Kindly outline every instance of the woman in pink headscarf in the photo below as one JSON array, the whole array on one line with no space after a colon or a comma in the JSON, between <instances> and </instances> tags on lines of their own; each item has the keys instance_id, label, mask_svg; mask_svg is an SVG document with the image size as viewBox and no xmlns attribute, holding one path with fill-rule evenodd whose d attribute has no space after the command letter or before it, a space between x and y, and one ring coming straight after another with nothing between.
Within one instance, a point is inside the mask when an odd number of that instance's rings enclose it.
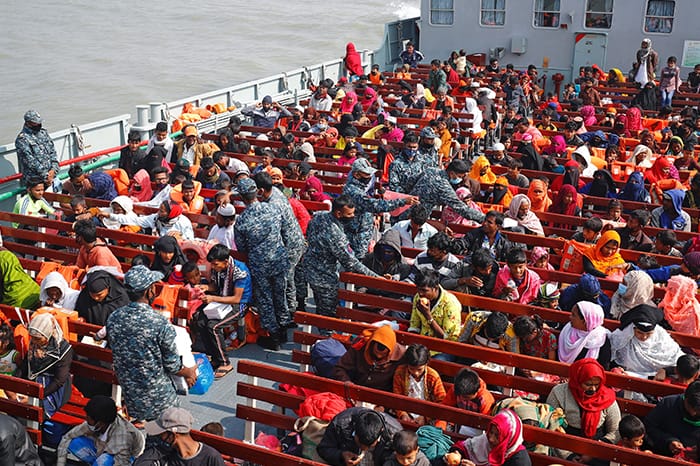
<instances>
[{"instance_id":1,"label":"woman in pink headscarf","mask_svg":"<svg viewBox=\"0 0 700 466\"><path fill-rule=\"evenodd\" d=\"M562 135L556 135L551 138L551 144L545 147L542 151L543 154L548 155L562 156L566 155L567 147L565 139Z\"/></svg>"},{"instance_id":2,"label":"woman in pink headscarf","mask_svg":"<svg viewBox=\"0 0 700 466\"><path fill-rule=\"evenodd\" d=\"M370 87L365 87L364 94L360 100L360 103L364 112L368 112L370 108L375 102L377 99L377 93L374 89Z\"/></svg>"},{"instance_id":3,"label":"woman in pink headscarf","mask_svg":"<svg viewBox=\"0 0 700 466\"><path fill-rule=\"evenodd\" d=\"M611 354L610 332L602 326L604 319L604 312L601 306L587 301L581 301L572 307L570 320L560 332L558 344L558 356L560 361L570 364L582 358L590 358L595 359L607 370L610 364Z\"/></svg>"},{"instance_id":4,"label":"woman in pink headscarf","mask_svg":"<svg viewBox=\"0 0 700 466\"><path fill-rule=\"evenodd\" d=\"M637 107L632 107L627 110L626 115L626 123L625 128L630 134L634 135L639 131L643 130L642 119L642 115L641 110Z\"/></svg>"},{"instance_id":5,"label":"woman in pink headscarf","mask_svg":"<svg viewBox=\"0 0 700 466\"><path fill-rule=\"evenodd\" d=\"M696 298L696 294L698 290L697 283L691 278L681 275L677 275L670 278L667 283L666 292L663 299L659 304L659 308L663 309L665 318L675 331L692 335L700 335L700 304Z\"/></svg>"},{"instance_id":6,"label":"woman in pink headscarf","mask_svg":"<svg viewBox=\"0 0 700 466\"><path fill-rule=\"evenodd\" d=\"M135 173L129 188L129 197L135 202L146 202L151 200L153 196L153 192L150 177L148 173L144 168Z\"/></svg>"},{"instance_id":7,"label":"woman in pink headscarf","mask_svg":"<svg viewBox=\"0 0 700 466\"><path fill-rule=\"evenodd\" d=\"M348 91L345 96L341 102L340 107L340 113L352 113L356 104L358 103L358 98L356 93L352 91Z\"/></svg>"},{"instance_id":8,"label":"woman in pink headscarf","mask_svg":"<svg viewBox=\"0 0 700 466\"><path fill-rule=\"evenodd\" d=\"M444 206L441 216L441 222L445 224L458 224L470 226L479 226L480 223L465 218L456 212L449 206ZM458 198L467 205L471 209L481 210L481 207L473 201L473 197L471 191L465 187L460 187L455 192ZM465 236L462 234L455 234L454 237L460 237Z\"/></svg>"},{"instance_id":9,"label":"woman in pink headscarf","mask_svg":"<svg viewBox=\"0 0 700 466\"><path fill-rule=\"evenodd\" d=\"M507 409L500 412L492 418L485 432L478 436L456 442L442 460L447 464L471 464L478 466L531 465L527 451L523 445L522 422L513 410Z\"/></svg>"},{"instance_id":10,"label":"woman in pink headscarf","mask_svg":"<svg viewBox=\"0 0 700 466\"><path fill-rule=\"evenodd\" d=\"M581 106L580 113L584 121L584 126L589 127L597 125L597 119L595 113L595 107L589 105Z\"/></svg>"}]
</instances>

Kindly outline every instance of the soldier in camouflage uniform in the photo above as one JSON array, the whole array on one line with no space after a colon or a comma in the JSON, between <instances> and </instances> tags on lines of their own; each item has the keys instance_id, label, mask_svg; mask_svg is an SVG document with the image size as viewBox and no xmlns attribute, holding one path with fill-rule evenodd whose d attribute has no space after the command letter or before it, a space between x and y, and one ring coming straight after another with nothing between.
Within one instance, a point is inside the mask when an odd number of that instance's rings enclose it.
<instances>
[{"instance_id":1,"label":"soldier in camouflage uniform","mask_svg":"<svg viewBox=\"0 0 700 466\"><path fill-rule=\"evenodd\" d=\"M422 204L431 212L436 205L446 205L450 207L457 213L465 218L479 222L484 221L484 214L480 211L470 208L458 198L453 187L458 185L464 182L468 174L468 169L466 163L461 160L453 160L444 171L436 168L428 169L418 181L412 190L410 194L417 196ZM404 212L400 218L407 218L409 212Z\"/></svg>"},{"instance_id":2,"label":"soldier in camouflage uniform","mask_svg":"<svg viewBox=\"0 0 700 466\"><path fill-rule=\"evenodd\" d=\"M312 289L317 313L326 316L335 316L338 299L338 266L341 265L344 270L374 277L379 277L359 261L355 256L344 232L343 225L354 218L355 207L351 198L344 194L333 200L332 212L325 212L316 214L309 223L307 230L308 248L304 256L303 261L306 278Z\"/></svg>"},{"instance_id":3,"label":"soldier in camouflage uniform","mask_svg":"<svg viewBox=\"0 0 700 466\"><path fill-rule=\"evenodd\" d=\"M433 161L418 151L418 137L413 133L407 133L403 140L403 149L389 167L389 190L401 193L409 193L417 180L427 168L435 165Z\"/></svg>"},{"instance_id":4,"label":"soldier in camouflage uniform","mask_svg":"<svg viewBox=\"0 0 700 466\"><path fill-rule=\"evenodd\" d=\"M273 186L272 179L269 173L265 172L259 172L254 177L257 187L263 191L262 197L262 201L275 206L280 212L282 223L282 240L289 256L290 268L286 276L287 281L286 286L286 295L287 305L290 312L294 312L297 308L297 298L295 276L295 270L300 260L305 248L305 239L303 233L286 196L278 189Z\"/></svg>"},{"instance_id":5,"label":"soldier in camouflage uniform","mask_svg":"<svg viewBox=\"0 0 700 466\"><path fill-rule=\"evenodd\" d=\"M24 116L25 125L15 140L19 167L23 182L31 178L38 178L46 181L46 189L51 186L55 177L58 173L59 165L53 141L46 130L42 128L42 118L35 110L28 110Z\"/></svg>"},{"instance_id":6,"label":"soldier in camouflage uniform","mask_svg":"<svg viewBox=\"0 0 700 466\"><path fill-rule=\"evenodd\" d=\"M351 177L347 182L342 192L352 199L356 209L354 219L345 225L345 231L351 246L357 258L361 261L368 252L372 234L374 214L391 211L405 205L412 205L418 203L418 199L414 197L392 200L377 199L366 193L367 186L376 170L372 167L367 159L359 158L352 165Z\"/></svg>"},{"instance_id":7,"label":"soldier in camouflage uniform","mask_svg":"<svg viewBox=\"0 0 700 466\"><path fill-rule=\"evenodd\" d=\"M116 309L107 320L106 326L109 343L113 351L114 367L119 383L123 388L124 399L130 416L138 420L154 420L168 407L177 405L178 399L170 375L183 375L191 387L197 379L196 368L184 368L177 350L175 340L176 334L174 328L165 317L155 311L150 305L157 295L155 283L163 279L163 273L152 271L140 264L131 268L124 276L124 282L131 302L126 306Z\"/></svg>"},{"instance_id":8,"label":"soldier in camouflage uniform","mask_svg":"<svg viewBox=\"0 0 700 466\"><path fill-rule=\"evenodd\" d=\"M421 130L418 151L419 155L433 168L440 167L440 157L434 143L435 138L439 138L431 126L426 126Z\"/></svg>"},{"instance_id":9,"label":"soldier in camouflage uniform","mask_svg":"<svg viewBox=\"0 0 700 466\"><path fill-rule=\"evenodd\" d=\"M286 273L289 269L289 255L282 240L282 220L278 208L268 203L262 203L257 200L257 186L251 178L243 178L238 183L238 191L246 205L246 209L238 217L234 228L237 250L248 254L248 263L253 283L254 296L260 316L261 325L271 336L258 338L258 345L276 351L281 343L286 342L286 330L293 325L286 298Z\"/></svg>"}]
</instances>

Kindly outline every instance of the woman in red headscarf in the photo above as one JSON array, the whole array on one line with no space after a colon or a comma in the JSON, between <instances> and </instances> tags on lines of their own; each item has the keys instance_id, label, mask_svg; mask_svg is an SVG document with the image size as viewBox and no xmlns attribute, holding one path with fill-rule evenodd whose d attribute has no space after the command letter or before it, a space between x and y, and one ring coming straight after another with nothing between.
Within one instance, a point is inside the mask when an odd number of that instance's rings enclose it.
<instances>
[{"instance_id":1,"label":"woman in red headscarf","mask_svg":"<svg viewBox=\"0 0 700 466\"><path fill-rule=\"evenodd\" d=\"M364 74L364 71L362 65L361 58L358 52L357 52L353 43L349 42L346 46L346 55L344 59L344 63L345 67L351 76L358 76Z\"/></svg>"},{"instance_id":2,"label":"woman in red headscarf","mask_svg":"<svg viewBox=\"0 0 700 466\"><path fill-rule=\"evenodd\" d=\"M552 204L549 209L549 212L569 216L581 216L581 210L578 204L579 195L574 187L568 184L563 184L555 196ZM555 228L573 228L571 225L563 224L555 224Z\"/></svg>"},{"instance_id":3,"label":"woman in red headscarf","mask_svg":"<svg viewBox=\"0 0 700 466\"><path fill-rule=\"evenodd\" d=\"M555 409L560 407L564 412L568 425L566 433L596 440L601 440L614 445L619 441L618 425L621 417L620 410L616 400L615 392L605 384L606 378L604 368L594 359L586 358L577 361L570 366L569 375L569 382L554 386L547 399L547 403ZM563 458L584 463L590 462L591 458L567 451L558 450L557 455Z\"/></svg>"},{"instance_id":4,"label":"woman in red headscarf","mask_svg":"<svg viewBox=\"0 0 700 466\"><path fill-rule=\"evenodd\" d=\"M455 443L443 459L447 465L458 464L465 460L477 466L531 466L531 461L527 452L523 445L522 423L519 417L511 409L506 409L494 416L484 433L475 437Z\"/></svg>"},{"instance_id":5,"label":"woman in red headscarf","mask_svg":"<svg viewBox=\"0 0 700 466\"><path fill-rule=\"evenodd\" d=\"M573 186L578 190L585 186L585 182L580 179L580 166L578 162L572 159L566 162L564 166L564 174L557 176L551 184L550 189L554 192L559 191L562 185L569 184Z\"/></svg>"},{"instance_id":6,"label":"woman in red headscarf","mask_svg":"<svg viewBox=\"0 0 700 466\"><path fill-rule=\"evenodd\" d=\"M300 192L300 198L317 202L323 202L332 205L332 200L330 196L326 194L323 190L322 182L315 176L312 175L307 178L304 186Z\"/></svg>"},{"instance_id":7,"label":"woman in red headscarf","mask_svg":"<svg viewBox=\"0 0 700 466\"><path fill-rule=\"evenodd\" d=\"M665 156L662 156L657 158L652 167L645 171L645 181L653 185L665 180L679 180L679 176L678 171L675 167L671 159Z\"/></svg>"}]
</instances>

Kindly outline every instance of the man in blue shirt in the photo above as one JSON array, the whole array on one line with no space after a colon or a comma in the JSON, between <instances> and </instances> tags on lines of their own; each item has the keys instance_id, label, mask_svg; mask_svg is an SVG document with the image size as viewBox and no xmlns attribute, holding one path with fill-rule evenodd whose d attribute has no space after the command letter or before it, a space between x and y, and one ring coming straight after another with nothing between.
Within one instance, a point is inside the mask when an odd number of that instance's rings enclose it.
<instances>
[{"instance_id":1,"label":"man in blue shirt","mask_svg":"<svg viewBox=\"0 0 700 466\"><path fill-rule=\"evenodd\" d=\"M215 378L221 378L233 369L227 354L223 329L237 320L242 321L246 310L252 299L252 282L250 272L244 263L230 257L230 249L222 244L218 244L213 246L207 255L207 259L211 265L211 277L208 285L204 285L207 293L201 298L205 306L198 311L194 318L195 325L205 347L205 351L211 358L212 365L215 369ZM214 307L220 307L217 313Z\"/></svg>"}]
</instances>

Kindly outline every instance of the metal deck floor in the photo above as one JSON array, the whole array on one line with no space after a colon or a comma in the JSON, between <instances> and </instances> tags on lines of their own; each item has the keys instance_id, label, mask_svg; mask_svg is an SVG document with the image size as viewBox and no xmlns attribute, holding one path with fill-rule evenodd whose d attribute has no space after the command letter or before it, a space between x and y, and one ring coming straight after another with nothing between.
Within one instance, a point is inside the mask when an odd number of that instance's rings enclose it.
<instances>
[{"instance_id":1,"label":"metal deck floor","mask_svg":"<svg viewBox=\"0 0 700 466\"><path fill-rule=\"evenodd\" d=\"M292 342L283 345L281 350L277 352L266 350L255 344L247 344L241 348L227 352L235 369L221 379L215 381L206 394L202 395L189 395L180 397L181 407L188 409L193 415L195 419L194 427L198 429L210 422L220 422L224 427L226 437L243 440L245 421L237 418L235 412L236 404L245 403L246 399L237 397L236 392L237 383L246 378L236 372L238 361L243 359L261 362L293 370L299 370L298 364L291 362L291 350L300 346ZM276 434L275 429L270 429L258 424L255 435L261 430L267 433ZM259 378L261 385L270 387L274 384ZM264 407L265 403L259 403L259 407Z\"/></svg>"}]
</instances>

